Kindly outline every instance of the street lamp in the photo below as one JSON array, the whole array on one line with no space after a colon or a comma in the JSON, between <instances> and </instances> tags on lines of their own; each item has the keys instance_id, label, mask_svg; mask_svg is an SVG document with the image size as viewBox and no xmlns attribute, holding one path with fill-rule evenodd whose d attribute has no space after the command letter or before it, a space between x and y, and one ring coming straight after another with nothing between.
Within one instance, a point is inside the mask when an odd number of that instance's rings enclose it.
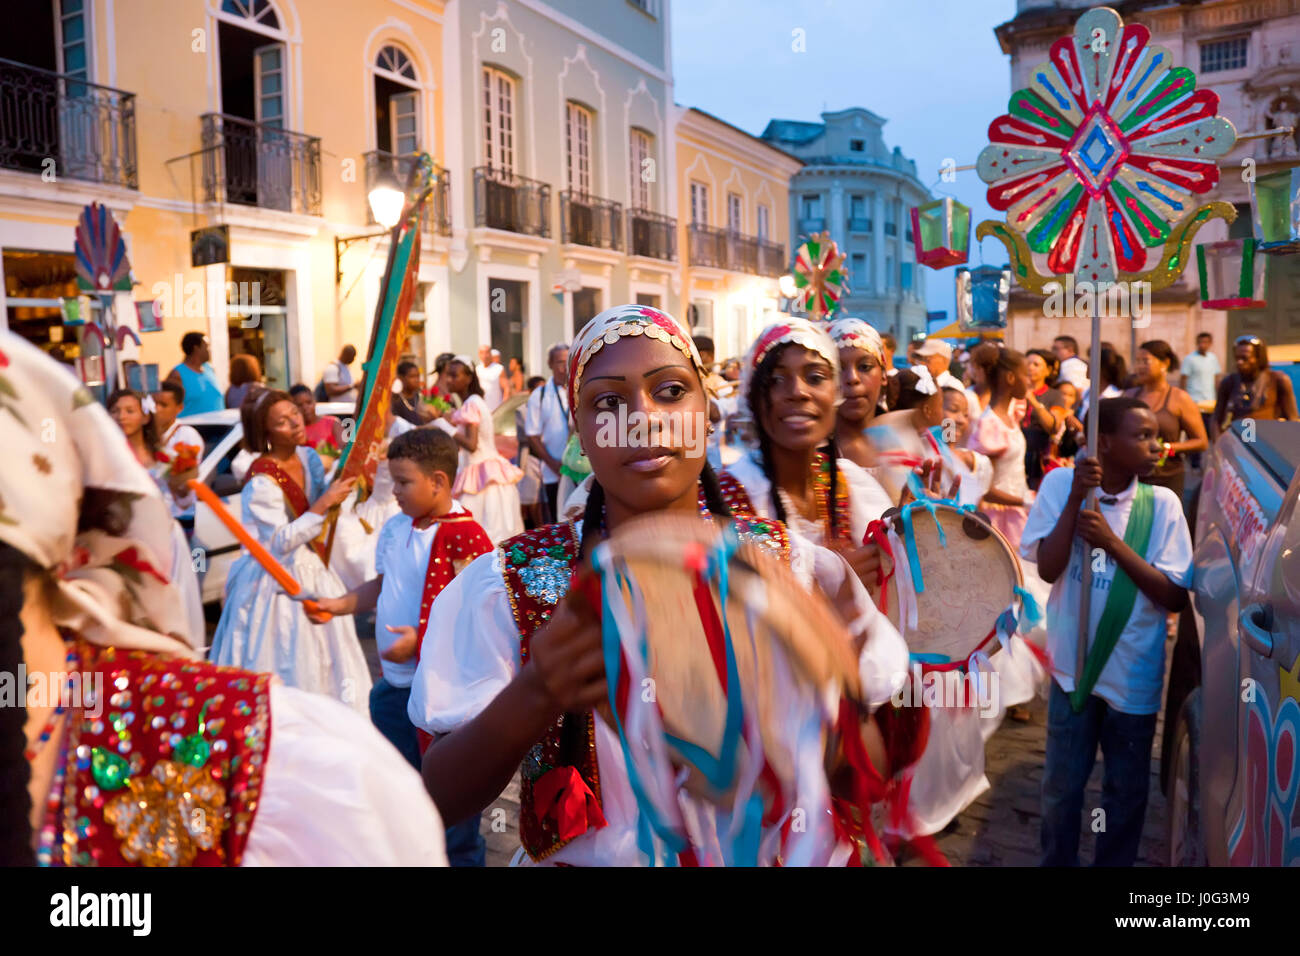
<instances>
[{"instance_id":1,"label":"street lamp","mask_svg":"<svg viewBox=\"0 0 1300 956\"><path fill-rule=\"evenodd\" d=\"M341 258L344 250L354 242L386 236L400 220L406 204L406 193L390 170L384 170L378 176L367 197L374 220L384 229L380 232L347 237L335 237L336 285L340 285L343 277Z\"/></svg>"},{"instance_id":2,"label":"street lamp","mask_svg":"<svg viewBox=\"0 0 1300 956\"><path fill-rule=\"evenodd\" d=\"M368 195L368 199L375 221L387 229L393 228L400 219L406 200L405 192L390 171L385 171L378 178Z\"/></svg>"},{"instance_id":3,"label":"street lamp","mask_svg":"<svg viewBox=\"0 0 1300 956\"><path fill-rule=\"evenodd\" d=\"M793 299L797 294L798 290L794 278L792 274L787 273L780 276L778 280L779 289L783 297L787 299Z\"/></svg>"}]
</instances>

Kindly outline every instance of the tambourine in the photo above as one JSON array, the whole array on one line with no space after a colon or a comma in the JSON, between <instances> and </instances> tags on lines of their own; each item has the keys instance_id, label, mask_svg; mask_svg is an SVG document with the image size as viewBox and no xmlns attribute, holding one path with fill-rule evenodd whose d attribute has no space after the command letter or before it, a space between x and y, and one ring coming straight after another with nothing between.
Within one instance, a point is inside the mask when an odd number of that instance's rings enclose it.
<instances>
[{"instance_id":1,"label":"tambourine","mask_svg":"<svg viewBox=\"0 0 1300 956\"><path fill-rule=\"evenodd\" d=\"M756 520L705 520L697 516L659 513L626 523L591 552L592 569L578 580L578 589L600 613L610 708L641 814L660 841L679 853L695 829L685 805L709 805L752 828L793 811L796 795L825 789L823 760L836 699L859 696L858 664L849 632L823 597L804 590L782 557L785 539L772 524Z\"/></svg>"},{"instance_id":2,"label":"tambourine","mask_svg":"<svg viewBox=\"0 0 1300 956\"><path fill-rule=\"evenodd\" d=\"M924 663L940 665L965 661L980 648L990 652L1000 619L1015 606L1024 581L1018 557L1009 542L981 513L950 503L921 499L886 511L882 517L889 524L894 571L888 582L887 614L906 641L911 652Z\"/></svg>"}]
</instances>

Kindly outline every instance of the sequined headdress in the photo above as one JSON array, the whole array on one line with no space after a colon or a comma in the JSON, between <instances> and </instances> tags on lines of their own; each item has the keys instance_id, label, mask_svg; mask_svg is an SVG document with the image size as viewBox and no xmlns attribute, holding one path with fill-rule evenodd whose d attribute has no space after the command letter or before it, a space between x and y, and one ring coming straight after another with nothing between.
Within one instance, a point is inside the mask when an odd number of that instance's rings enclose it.
<instances>
[{"instance_id":1,"label":"sequined headdress","mask_svg":"<svg viewBox=\"0 0 1300 956\"><path fill-rule=\"evenodd\" d=\"M828 331L837 348L856 348L864 350L873 356L877 362L884 365L884 349L883 342L877 330L864 320L850 317L842 317L830 322Z\"/></svg>"},{"instance_id":2,"label":"sequined headdress","mask_svg":"<svg viewBox=\"0 0 1300 956\"><path fill-rule=\"evenodd\" d=\"M568 394L571 419L576 423L577 396L585 366L605 345L612 345L624 336L645 335L673 346L688 357L703 381L707 374L696 346L690 334L671 315L649 306L628 304L613 307L598 314L587 323L578 334L570 350L568 378Z\"/></svg>"}]
</instances>

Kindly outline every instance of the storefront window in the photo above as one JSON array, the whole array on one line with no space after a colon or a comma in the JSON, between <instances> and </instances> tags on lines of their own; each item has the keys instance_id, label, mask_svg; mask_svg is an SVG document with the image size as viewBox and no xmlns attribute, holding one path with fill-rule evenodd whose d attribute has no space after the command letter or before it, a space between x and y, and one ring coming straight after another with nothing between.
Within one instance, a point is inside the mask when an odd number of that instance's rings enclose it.
<instances>
[{"instance_id":1,"label":"storefront window","mask_svg":"<svg viewBox=\"0 0 1300 956\"><path fill-rule=\"evenodd\" d=\"M87 354L99 354L100 348L93 336L84 344L84 324L65 324L62 300L76 298L82 294L77 285L74 254L17 250L5 250L3 257L7 320L9 330L31 342L58 361L73 367L83 354L83 343ZM89 301L92 319L98 316L100 306L96 298Z\"/></svg>"},{"instance_id":2,"label":"storefront window","mask_svg":"<svg viewBox=\"0 0 1300 956\"><path fill-rule=\"evenodd\" d=\"M246 354L256 359L266 385L271 388L286 390L294 383L289 358L288 315L284 272L277 270L230 268L228 272L227 299L227 321L230 357Z\"/></svg>"}]
</instances>

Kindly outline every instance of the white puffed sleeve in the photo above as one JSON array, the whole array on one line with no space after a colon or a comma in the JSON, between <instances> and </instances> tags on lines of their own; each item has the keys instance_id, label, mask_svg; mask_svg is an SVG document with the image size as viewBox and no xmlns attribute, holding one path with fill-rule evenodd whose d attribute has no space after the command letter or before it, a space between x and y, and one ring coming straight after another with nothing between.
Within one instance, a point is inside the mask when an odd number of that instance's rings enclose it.
<instances>
[{"instance_id":1,"label":"white puffed sleeve","mask_svg":"<svg viewBox=\"0 0 1300 956\"><path fill-rule=\"evenodd\" d=\"M243 524L255 532L258 539L278 558L284 559L299 547L315 538L321 530L324 520L323 516L309 511L292 521L288 521L284 493L272 478L259 474L250 479L241 493Z\"/></svg>"},{"instance_id":2,"label":"white puffed sleeve","mask_svg":"<svg viewBox=\"0 0 1300 956\"><path fill-rule=\"evenodd\" d=\"M261 796L243 858L242 866L447 866L443 824L417 773L364 717L329 697L275 684L270 687L271 733Z\"/></svg>"},{"instance_id":3,"label":"white puffed sleeve","mask_svg":"<svg viewBox=\"0 0 1300 956\"><path fill-rule=\"evenodd\" d=\"M414 726L436 735L453 731L476 717L513 679L521 667L520 641L501 574L499 550L476 557L435 599L422 641L420 659L411 687L408 714Z\"/></svg>"},{"instance_id":4,"label":"white puffed sleeve","mask_svg":"<svg viewBox=\"0 0 1300 956\"><path fill-rule=\"evenodd\" d=\"M837 466L845 478L850 498L850 520L852 539L854 546L862 546L867 526L872 521L879 519L885 510L893 507L894 502L881 484L869 471L849 459L837 459Z\"/></svg>"}]
</instances>

